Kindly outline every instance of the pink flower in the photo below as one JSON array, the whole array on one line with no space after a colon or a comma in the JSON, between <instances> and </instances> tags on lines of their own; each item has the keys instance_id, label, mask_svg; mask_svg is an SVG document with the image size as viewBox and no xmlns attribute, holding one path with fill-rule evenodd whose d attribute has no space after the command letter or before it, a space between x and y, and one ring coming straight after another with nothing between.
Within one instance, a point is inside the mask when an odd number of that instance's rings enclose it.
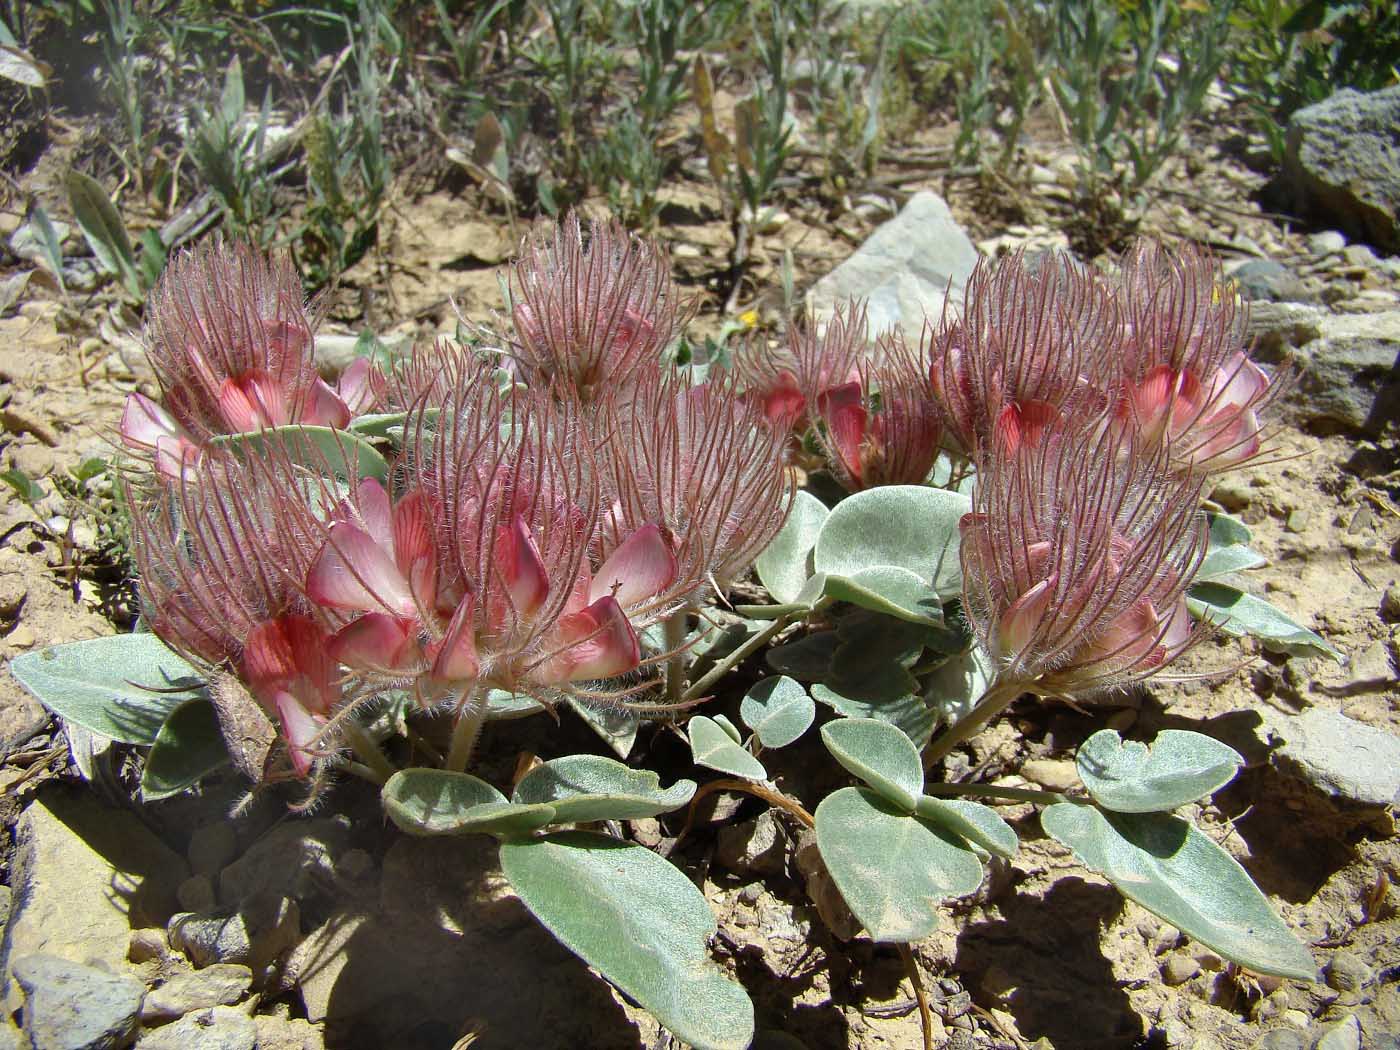
<instances>
[{"instance_id":1,"label":"pink flower","mask_svg":"<svg viewBox=\"0 0 1400 1050\"><path fill-rule=\"evenodd\" d=\"M300 776L308 776L316 755L315 746L341 699L336 662L330 657L325 629L305 616L293 614L262 622L250 632L242 653L241 676L255 699L279 719L293 767Z\"/></svg>"},{"instance_id":2,"label":"pink flower","mask_svg":"<svg viewBox=\"0 0 1400 1050\"><path fill-rule=\"evenodd\" d=\"M530 381L566 384L582 402L588 403L620 384L626 384L637 365L658 360L663 349L676 337L691 309L671 279L669 261L662 251L629 233L618 224L593 222L586 238L576 213L563 221L549 234L526 240L511 274L512 314L516 338L510 350Z\"/></svg>"},{"instance_id":3,"label":"pink flower","mask_svg":"<svg viewBox=\"0 0 1400 1050\"><path fill-rule=\"evenodd\" d=\"M1010 455L999 452L979 456L973 511L961 521L965 609L981 642L1000 664L1002 676L1051 694L1077 695L1121 687L1157 672L1197 640L1184 605L1184 592L1205 549L1197 480L1164 475L1162 454L1140 448L1091 419L1046 431L1038 445Z\"/></svg>"},{"instance_id":4,"label":"pink flower","mask_svg":"<svg viewBox=\"0 0 1400 1050\"><path fill-rule=\"evenodd\" d=\"M860 381L860 364L867 351L868 334L865 303L855 299L837 308L822 329L810 314L789 323L785 344L774 348L753 339L735 359L735 367L742 380L745 398L761 405L764 416L776 426L799 433L807 429L811 417L818 412L819 402L837 387Z\"/></svg>"}]
</instances>

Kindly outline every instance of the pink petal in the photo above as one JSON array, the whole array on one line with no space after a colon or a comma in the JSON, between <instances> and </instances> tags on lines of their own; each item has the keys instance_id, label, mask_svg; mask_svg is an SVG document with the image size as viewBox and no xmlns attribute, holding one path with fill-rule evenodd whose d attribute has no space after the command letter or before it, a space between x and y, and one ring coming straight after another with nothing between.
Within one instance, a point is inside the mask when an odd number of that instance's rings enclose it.
<instances>
[{"instance_id":1,"label":"pink petal","mask_svg":"<svg viewBox=\"0 0 1400 1050\"><path fill-rule=\"evenodd\" d=\"M1141 600L1106 625L1102 632L1076 656L1085 669L1103 674L1145 666L1154 666L1161 661L1161 654L1154 654L1161 625L1151 603Z\"/></svg>"},{"instance_id":2,"label":"pink petal","mask_svg":"<svg viewBox=\"0 0 1400 1050\"><path fill-rule=\"evenodd\" d=\"M501 529L498 533L494 550L495 568L505 586L512 611L517 619L528 616L537 611L547 598L549 590L548 572L524 517L516 514L509 529Z\"/></svg>"},{"instance_id":3,"label":"pink petal","mask_svg":"<svg viewBox=\"0 0 1400 1050\"><path fill-rule=\"evenodd\" d=\"M1038 446L1046 429L1059 420L1059 410L1053 405L1045 401L1031 400L1008 404L999 414L994 426L994 436L999 448L1008 454L1013 454L1021 448L1034 448Z\"/></svg>"},{"instance_id":4,"label":"pink petal","mask_svg":"<svg viewBox=\"0 0 1400 1050\"><path fill-rule=\"evenodd\" d=\"M264 372L251 371L236 379L227 379L219 386L218 401L220 412L231 431L237 433L256 431L263 428L285 425L289 420L289 414L286 393L282 385Z\"/></svg>"},{"instance_id":5,"label":"pink petal","mask_svg":"<svg viewBox=\"0 0 1400 1050\"><path fill-rule=\"evenodd\" d=\"M588 602L594 602L610 594L623 606L631 606L657 595L676 580L678 568L672 547L656 524L646 524L632 533L609 557L595 575L588 591Z\"/></svg>"},{"instance_id":6,"label":"pink petal","mask_svg":"<svg viewBox=\"0 0 1400 1050\"><path fill-rule=\"evenodd\" d=\"M310 330L303 325L289 320L273 318L261 322L269 362L279 374L290 363L294 372L296 364L310 360L309 351L312 337Z\"/></svg>"},{"instance_id":7,"label":"pink petal","mask_svg":"<svg viewBox=\"0 0 1400 1050\"><path fill-rule=\"evenodd\" d=\"M119 426L119 433L123 441L128 447L145 450L155 448L160 438L176 438L180 436L180 430L174 419L155 401L137 392L133 392L127 396Z\"/></svg>"},{"instance_id":8,"label":"pink petal","mask_svg":"<svg viewBox=\"0 0 1400 1050\"><path fill-rule=\"evenodd\" d=\"M288 743L289 758L296 772L302 776L308 775L315 757L311 750L324 723L306 710L291 692L279 688L269 698L270 704L274 708L281 723L284 736Z\"/></svg>"},{"instance_id":9,"label":"pink petal","mask_svg":"<svg viewBox=\"0 0 1400 1050\"><path fill-rule=\"evenodd\" d=\"M317 378L304 396L299 421L307 425L343 428L350 422L352 415L350 410L332 388L321 379Z\"/></svg>"},{"instance_id":10,"label":"pink petal","mask_svg":"<svg viewBox=\"0 0 1400 1050\"><path fill-rule=\"evenodd\" d=\"M329 655L337 662L356 669L388 671L401 669L413 663L415 645L413 621L380 613L366 613L344 627L331 637L328 646Z\"/></svg>"},{"instance_id":11,"label":"pink petal","mask_svg":"<svg viewBox=\"0 0 1400 1050\"><path fill-rule=\"evenodd\" d=\"M1037 639L1055 596L1057 576L1052 576L1036 584L1014 601L1001 616L998 625L997 644L1003 655L1009 656L1023 652Z\"/></svg>"},{"instance_id":12,"label":"pink petal","mask_svg":"<svg viewBox=\"0 0 1400 1050\"><path fill-rule=\"evenodd\" d=\"M837 455L852 478L859 482L862 476L862 450L866 438L868 419L859 383L847 383L826 391L819 399L819 409L827 423L829 435Z\"/></svg>"},{"instance_id":13,"label":"pink petal","mask_svg":"<svg viewBox=\"0 0 1400 1050\"><path fill-rule=\"evenodd\" d=\"M183 437L159 437L155 443L155 467L159 475L173 481L177 481L189 477L198 464L202 454L202 448Z\"/></svg>"},{"instance_id":14,"label":"pink petal","mask_svg":"<svg viewBox=\"0 0 1400 1050\"><path fill-rule=\"evenodd\" d=\"M250 633L242 653L243 676L254 696L265 701L278 689L286 689L296 694L300 703L318 714L329 714L339 697L335 661L330 657L326 633L319 625L305 616L287 615L257 625Z\"/></svg>"},{"instance_id":15,"label":"pink petal","mask_svg":"<svg viewBox=\"0 0 1400 1050\"><path fill-rule=\"evenodd\" d=\"M389 494L380 482L373 478L364 478L358 482L355 492L355 515L345 514L340 519L353 523L357 520L380 547L387 551L393 549L394 539L392 522L393 516Z\"/></svg>"},{"instance_id":16,"label":"pink petal","mask_svg":"<svg viewBox=\"0 0 1400 1050\"><path fill-rule=\"evenodd\" d=\"M434 657L430 674L433 679L445 682L460 682L475 679L480 672L480 662L475 640L475 604L473 596L467 595L461 602L449 623L442 640L430 654Z\"/></svg>"},{"instance_id":17,"label":"pink petal","mask_svg":"<svg viewBox=\"0 0 1400 1050\"><path fill-rule=\"evenodd\" d=\"M382 383L383 379L368 358L357 358L342 373L336 385L336 392L352 416L362 414L370 409L379 396L378 388Z\"/></svg>"},{"instance_id":18,"label":"pink petal","mask_svg":"<svg viewBox=\"0 0 1400 1050\"><path fill-rule=\"evenodd\" d=\"M540 667L537 678L548 685L613 677L635 669L641 660L638 639L621 607L613 597L607 595L581 611L561 618L556 625L555 643L564 649L550 658Z\"/></svg>"},{"instance_id":19,"label":"pink petal","mask_svg":"<svg viewBox=\"0 0 1400 1050\"><path fill-rule=\"evenodd\" d=\"M331 526L329 537L309 571L306 583L307 592L313 601L328 607L370 612L386 611L394 615L410 617L416 615L417 607L408 582L385 549L376 543L369 533L351 523L341 522Z\"/></svg>"},{"instance_id":20,"label":"pink petal","mask_svg":"<svg viewBox=\"0 0 1400 1050\"><path fill-rule=\"evenodd\" d=\"M1214 408L1229 406L1245 407L1252 404L1262 397L1269 387L1269 377L1262 369L1241 352L1236 352L1216 373L1206 400Z\"/></svg>"}]
</instances>

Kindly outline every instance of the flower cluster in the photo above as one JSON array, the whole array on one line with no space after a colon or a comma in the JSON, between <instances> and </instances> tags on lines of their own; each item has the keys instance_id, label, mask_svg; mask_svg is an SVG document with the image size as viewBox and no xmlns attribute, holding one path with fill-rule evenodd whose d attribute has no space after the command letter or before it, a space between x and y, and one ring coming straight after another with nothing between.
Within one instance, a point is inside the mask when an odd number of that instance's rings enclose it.
<instances>
[{"instance_id":1,"label":"flower cluster","mask_svg":"<svg viewBox=\"0 0 1400 1050\"><path fill-rule=\"evenodd\" d=\"M451 701L460 719L478 715L489 689L529 695L549 704L565 696L619 698L650 687L645 668L665 654L646 653L641 632L743 570L778 532L792 497L779 433L723 379L696 385L660 363L659 347L675 324L676 298L651 254L610 227L595 227L585 250L575 221L555 235L552 255L536 245L516 274L531 293L516 300L523 384L471 349L441 344L417 350L374 392L403 413L402 431L389 472L345 477L353 436L344 430L356 408L314 377L308 355L311 326L288 272L245 248L204 250L170 270L150 307L149 345L164 387L163 403L140 407L194 451L187 455L161 437L132 444L155 452L156 484L133 490L131 508L143 598L153 631L188 657L235 674L282 733L293 770L305 776L338 746L344 714L363 698L398 689L429 709ZM329 454L327 445L277 438L246 449L209 440L238 428L264 432L296 424L329 426L344 455ZM231 413L241 391L254 411Z\"/></svg>"},{"instance_id":2,"label":"flower cluster","mask_svg":"<svg viewBox=\"0 0 1400 1050\"><path fill-rule=\"evenodd\" d=\"M334 389L317 375L313 359L314 311L307 308L298 277L288 258L268 258L246 244L226 247L216 241L173 258L147 303L145 347L162 389L159 403L138 392L129 395L120 424L120 438L128 448L151 457L159 474L173 478L197 462L207 443L215 437L292 424L344 427L354 416L373 408L382 381L368 360L359 360L343 373Z\"/></svg>"}]
</instances>

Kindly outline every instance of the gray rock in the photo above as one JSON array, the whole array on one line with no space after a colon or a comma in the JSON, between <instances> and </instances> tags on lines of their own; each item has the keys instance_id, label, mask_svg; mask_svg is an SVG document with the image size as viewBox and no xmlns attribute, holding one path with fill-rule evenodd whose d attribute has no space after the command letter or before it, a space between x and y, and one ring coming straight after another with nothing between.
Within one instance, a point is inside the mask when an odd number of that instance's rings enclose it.
<instances>
[{"instance_id":1,"label":"gray rock","mask_svg":"<svg viewBox=\"0 0 1400 1050\"><path fill-rule=\"evenodd\" d=\"M1355 955L1345 950L1338 950L1328 964L1324 974L1327 985L1337 991L1349 993L1359 991L1374 979L1374 974L1370 967Z\"/></svg>"},{"instance_id":2,"label":"gray rock","mask_svg":"<svg viewBox=\"0 0 1400 1050\"><path fill-rule=\"evenodd\" d=\"M7 1018L0 1018L0 1050L31 1050L31 1045L26 1036Z\"/></svg>"},{"instance_id":3,"label":"gray rock","mask_svg":"<svg viewBox=\"0 0 1400 1050\"><path fill-rule=\"evenodd\" d=\"M24 994L23 1024L34 1050L120 1050L130 1045L136 1031L145 988L135 977L98 970L55 956L39 954L14 958L12 966L13 975Z\"/></svg>"},{"instance_id":4,"label":"gray rock","mask_svg":"<svg viewBox=\"0 0 1400 1050\"><path fill-rule=\"evenodd\" d=\"M1162 969L1164 983L1171 987L1181 985L1201 972L1201 965L1199 961L1182 953L1173 953L1167 957Z\"/></svg>"},{"instance_id":5,"label":"gray rock","mask_svg":"<svg viewBox=\"0 0 1400 1050\"><path fill-rule=\"evenodd\" d=\"M1272 259L1256 259L1245 262L1230 273L1230 277L1236 282L1241 297L1248 301L1284 301L1297 302L1307 300L1307 290L1299 279L1289 268Z\"/></svg>"},{"instance_id":6,"label":"gray rock","mask_svg":"<svg viewBox=\"0 0 1400 1050\"><path fill-rule=\"evenodd\" d=\"M717 860L730 871L763 875L779 875L784 871L788 838L772 810L766 810L756 818L736 825L727 825L721 828L718 835Z\"/></svg>"},{"instance_id":7,"label":"gray rock","mask_svg":"<svg viewBox=\"0 0 1400 1050\"><path fill-rule=\"evenodd\" d=\"M198 875L215 876L234 859L237 851L237 837L233 825L226 821L199 828L192 834L187 854L192 872Z\"/></svg>"},{"instance_id":8,"label":"gray rock","mask_svg":"<svg viewBox=\"0 0 1400 1050\"><path fill-rule=\"evenodd\" d=\"M4 934L6 959L41 953L120 972L127 957L130 929L151 916L163 920L173 907L175 886L185 877L185 861L159 841L132 813L103 806L90 792L45 791L20 815L12 883L15 889L13 914Z\"/></svg>"},{"instance_id":9,"label":"gray rock","mask_svg":"<svg viewBox=\"0 0 1400 1050\"><path fill-rule=\"evenodd\" d=\"M303 1019L294 1019L278 1015L258 1014L253 1019L257 1029L257 1050L325 1050L325 1043L321 1028Z\"/></svg>"},{"instance_id":10,"label":"gray rock","mask_svg":"<svg viewBox=\"0 0 1400 1050\"><path fill-rule=\"evenodd\" d=\"M1331 798L1373 806L1388 806L1400 799L1400 738L1330 711L1314 709L1296 717L1275 716L1268 719L1271 731L1285 743L1271 755L1272 764L1282 772L1308 782Z\"/></svg>"},{"instance_id":11,"label":"gray rock","mask_svg":"<svg viewBox=\"0 0 1400 1050\"><path fill-rule=\"evenodd\" d=\"M298 905L292 899L275 897L257 897L245 902L238 911L226 915L214 914L180 913L173 916L166 931L171 947L184 953L197 968L221 963L233 963L249 966L258 981L298 942L300 934L300 915Z\"/></svg>"},{"instance_id":12,"label":"gray rock","mask_svg":"<svg viewBox=\"0 0 1400 1050\"><path fill-rule=\"evenodd\" d=\"M253 1020L240 1010L226 1006L217 1006L189 1014L178 1021L147 1034L137 1043L136 1050L231 1050L255 1050L258 1038L258 1029Z\"/></svg>"},{"instance_id":13,"label":"gray rock","mask_svg":"<svg viewBox=\"0 0 1400 1050\"><path fill-rule=\"evenodd\" d=\"M144 1021L160 1021L176 1019L196 1010L237 1003L251 988L252 972L246 965L219 963L193 972L177 974L147 994L141 1014Z\"/></svg>"},{"instance_id":14,"label":"gray rock","mask_svg":"<svg viewBox=\"0 0 1400 1050\"><path fill-rule=\"evenodd\" d=\"M1360 1023L1354 1015L1339 1023L1329 1026L1314 1044L1313 1050L1361 1050L1361 1034Z\"/></svg>"},{"instance_id":15,"label":"gray rock","mask_svg":"<svg viewBox=\"0 0 1400 1050\"><path fill-rule=\"evenodd\" d=\"M1287 422L1301 426L1336 426L1378 437L1400 430L1400 311L1349 315L1331 315L1322 310L1282 303L1283 309L1257 311L1250 329L1259 335L1254 356L1265 363L1289 362L1298 372L1296 389L1278 403L1276 411Z\"/></svg>"},{"instance_id":16,"label":"gray rock","mask_svg":"<svg viewBox=\"0 0 1400 1050\"><path fill-rule=\"evenodd\" d=\"M1334 230L1326 230L1307 236L1306 243L1309 251L1317 255L1327 255L1341 252L1347 245L1347 240L1343 234Z\"/></svg>"},{"instance_id":17,"label":"gray rock","mask_svg":"<svg viewBox=\"0 0 1400 1050\"><path fill-rule=\"evenodd\" d=\"M1273 1030L1266 1033L1254 1044L1253 1050L1307 1050L1308 1042L1305 1036L1300 1032L1293 1029L1283 1028Z\"/></svg>"},{"instance_id":18,"label":"gray rock","mask_svg":"<svg viewBox=\"0 0 1400 1050\"><path fill-rule=\"evenodd\" d=\"M223 869L219 882L220 900L232 906L255 896L274 895L299 898L322 892L335 883L335 860L349 846L349 827L346 821L337 818L281 822L263 835L238 859Z\"/></svg>"},{"instance_id":19,"label":"gray rock","mask_svg":"<svg viewBox=\"0 0 1400 1050\"><path fill-rule=\"evenodd\" d=\"M1400 250L1400 111L1400 85L1367 94L1344 88L1322 102L1300 109L1290 118L1284 166L1295 206L1356 238L1364 239L1387 251Z\"/></svg>"},{"instance_id":20,"label":"gray rock","mask_svg":"<svg viewBox=\"0 0 1400 1050\"><path fill-rule=\"evenodd\" d=\"M869 299L868 318L872 333L898 326L911 338L918 339L926 316L937 323L951 294L950 309L961 305L963 289L978 259L976 248L952 216L944 199L929 191L921 191L913 196L897 217L877 228L859 249L811 289L806 302L821 317L829 316L833 309L852 297Z\"/></svg>"}]
</instances>

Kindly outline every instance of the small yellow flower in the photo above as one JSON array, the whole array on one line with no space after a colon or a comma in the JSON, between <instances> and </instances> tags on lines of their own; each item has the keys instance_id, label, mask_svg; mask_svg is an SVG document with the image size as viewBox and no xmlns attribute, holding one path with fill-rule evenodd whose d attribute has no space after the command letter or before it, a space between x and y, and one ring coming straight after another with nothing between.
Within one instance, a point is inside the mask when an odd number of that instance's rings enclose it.
<instances>
[{"instance_id":1,"label":"small yellow flower","mask_svg":"<svg viewBox=\"0 0 1400 1050\"><path fill-rule=\"evenodd\" d=\"M758 325L759 315L757 309L750 309L740 314L738 319L744 328L749 329L753 329Z\"/></svg>"}]
</instances>

